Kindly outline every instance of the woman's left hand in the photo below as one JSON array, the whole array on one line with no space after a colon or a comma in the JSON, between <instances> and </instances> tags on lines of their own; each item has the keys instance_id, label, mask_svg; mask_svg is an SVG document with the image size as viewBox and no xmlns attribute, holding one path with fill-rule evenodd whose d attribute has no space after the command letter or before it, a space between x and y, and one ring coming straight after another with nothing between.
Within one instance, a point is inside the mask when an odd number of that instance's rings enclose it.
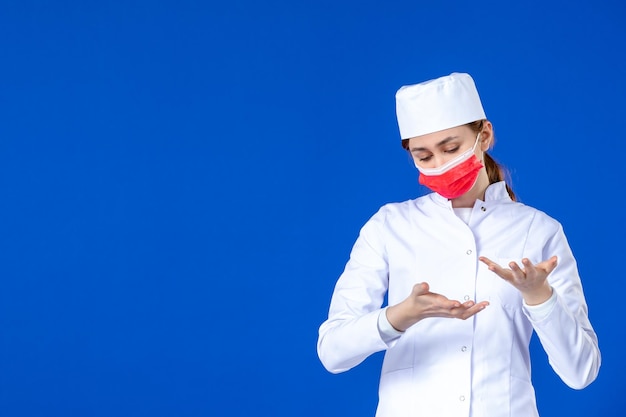
<instances>
[{"instance_id":1,"label":"woman's left hand","mask_svg":"<svg viewBox=\"0 0 626 417\"><path fill-rule=\"evenodd\" d=\"M479 257L479 260L487 265L489 269L518 289L522 295L527 305L538 305L548 300L552 294L552 289L547 280L548 275L554 270L557 265L557 256L552 256L551 258L535 265L527 258L522 259L523 269L515 262L509 262L509 268L505 268L485 257Z\"/></svg>"}]
</instances>

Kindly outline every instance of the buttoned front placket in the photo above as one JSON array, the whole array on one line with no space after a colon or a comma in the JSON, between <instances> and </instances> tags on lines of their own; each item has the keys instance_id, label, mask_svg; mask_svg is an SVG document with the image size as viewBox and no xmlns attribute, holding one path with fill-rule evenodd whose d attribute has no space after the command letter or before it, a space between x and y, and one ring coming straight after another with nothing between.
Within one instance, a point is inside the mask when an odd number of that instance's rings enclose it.
<instances>
[{"instance_id":1,"label":"buttoned front placket","mask_svg":"<svg viewBox=\"0 0 626 417\"><path fill-rule=\"evenodd\" d=\"M465 417L470 416L472 349L474 334L474 317L463 321L453 341L454 357L459 368L458 377L458 384L454 384L450 394L450 399L454 406L454 416ZM462 254L459 258L462 266L458 269L465 272L457 283L458 287L451 296L463 303L475 299L477 266L477 248L474 234L471 228L472 220L474 214L473 212L468 225L461 221L464 225L459 227L459 239L455 246Z\"/></svg>"}]
</instances>

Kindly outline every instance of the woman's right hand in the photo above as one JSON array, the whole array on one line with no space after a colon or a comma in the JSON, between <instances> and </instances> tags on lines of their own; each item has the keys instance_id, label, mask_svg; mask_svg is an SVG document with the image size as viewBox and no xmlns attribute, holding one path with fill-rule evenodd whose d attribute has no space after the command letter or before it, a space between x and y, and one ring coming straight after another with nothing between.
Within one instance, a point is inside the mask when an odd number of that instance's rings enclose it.
<instances>
[{"instance_id":1,"label":"woman's right hand","mask_svg":"<svg viewBox=\"0 0 626 417\"><path fill-rule=\"evenodd\" d=\"M430 292L428 284L424 282L414 285L410 295L404 300L398 304L388 307L386 311L387 318L390 324L398 331L404 331L416 323L423 319L431 317L456 318L464 320L474 315L484 309L489 303L485 301L477 303L473 301L468 301L464 303L455 300L451 300L440 294Z\"/></svg>"}]
</instances>

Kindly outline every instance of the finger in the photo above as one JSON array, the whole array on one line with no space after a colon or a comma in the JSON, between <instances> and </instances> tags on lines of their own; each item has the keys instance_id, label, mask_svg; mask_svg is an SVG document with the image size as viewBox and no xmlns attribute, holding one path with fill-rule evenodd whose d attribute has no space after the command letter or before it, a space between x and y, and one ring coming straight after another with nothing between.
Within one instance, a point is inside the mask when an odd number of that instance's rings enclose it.
<instances>
[{"instance_id":1,"label":"finger","mask_svg":"<svg viewBox=\"0 0 626 417\"><path fill-rule=\"evenodd\" d=\"M478 303L472 300L471 300L459 305L457 309L453 309L452 313L456 316L458 316L462 314L466 311L476 309L481 309L481 306L477 307L478 304L481 304L483 309L486 305L490 304L488 302L484 302Z\"/></svg>"},{"instance_id":2,"label":"finger","mask_svg":"<svg viewBox=\"0 0 626 417\"><path fill-rule=\"evenodd\" d=\"M489 267L493 266L497 266L499 265L488 258L480 255L479 260L485 264Z\"/></svg>"},{"instance_id":3,"label":"finger","mask_svg":"<svg viewBox=\"0 0 626 417\"><path fill-rule=\"evenodd\" d=\"M551 258L546 261L537 264L537 268L541 268L542 269L548 274L550 274L556 267L558 263L558 259L556 256L552 256Z\"/></svg>"},{"instance_id":4,"label":"finger","mask_svg":"<svg viewBox=\"0 0 626 417\"><path fill-rule=\"evenodd\" d=\"M505 280L510 282L513 278L512 272L511 269L505 268L494 262L487 259L487 258L481 257L485 259L485 263L488 267L488 269L496 274Z\"/></svg>"},{"instance_id":5,"label":"finger","mask_svg":"<svg viewBox=\"0 0 626 417\"><path fill-rule=\"evenodd\" d=\"M498 274L499 275L501 275L505 269L501 267L498 263L492 261L488 258L480 255L479 260L482 262L486 265L487 265L488 269Z\"/></svg>"},{"instance_id":6,"label":"finger","mask_svg":"<svg viewBox=\"0 0 626 417\"><path fill-rule=\"evenodd\" d=\"M419 295L423 295L429 292L429 287L428 283L424 282L422 282L414 285L413 290L414 295L419 296Z\"/></svg>"},{"instance_id":7,"label":"finger","mask_svg":"<svg viewBox=\"0 0 626 417\"><path fill-rule=\"evenodd\" d=\"M511 278L509 281L518 281L518 282L522 281L526 278L526 274L524 269L523 271L518 264L513 261L509 263L510 270L512 271Z\"/></svg>"},{"instance_id":8,"label":"finger","mask_svg":"<svg viewBox=\"0 0 626 417\"><path fill-rule=\"evenodd\" d=\"M451 300L443 296L439 295L440 298L437 299L438 307L443 309L450 310L451 310L462 307L462 305L460 301L455 300Z\"/></svg>"},{"instance_id":9,"label":"finger","mask_svg":"<svg viewBox=\"0 0 626 417\"><path fill-rule=\"evenodd\" d=\"M474 316L484 310L487 306L487 304L476 304L474 307L467 309L461 318L462 320L466 320L471 317Z\"/></svg>"},{"instance_id":10,"label":"finger","mask_svg":"<svg viewBox=\"0 0 626 417\"><path fill-rule=\"evenodd\" d=\"M547 270L548 273L550 273L555 269L558 264L558 258L555 256L554 256L550 258L549 262L549 266Z\"/></svg>"},{"instance_id":11,"label":"finger","mask_svg":"<svg viewBox=\"0 0 626 417\"><path fill-rule=\"evenodd\" d=\"M451 300L444 296L436 293L430 292L428 283L423 282L414 285L412 292L412 296L417 300L418 298L424 301L420 302L426 302L442 310L449 310L453 308L457 308L461 306L460 302L456 300Z\"/></svg>"},{"instance_id":12,"label":"finger","mask_svg":"<svg viewBox=\"0 0 626 417\"><path fill-rule=\"evenodd\" d=\"M525 258L522 260L522 264L523 262L525 268L524 269L525 272L527 277L536 277L540 274L538 270L540 269L547 274L541 264L533 265L531 261L529 259Z\"/></svg>"},{"instance_id":13,"label":"finger","mask_svg":"<svg viewBox=\"0 0 626 417\"><path fill-rule=\"evenodd\" d=\"M512 271L513 270L500 268L499 270L492 270L492 272L496 273L499 277L508 282L512 282L515 278Z\"/></svg>"},{"instance_id":14,"label":"finger","mask_svg":"<svg viewBox=\"0 0 626 417\"><path fill-rule=\"evenodd\" d=\"M457 315L457 319L458 318L465 320L468 318L473 316L486 308L489 304L488 302L479 302L481 303L477 303L471 307L463 311L459 311L460 314Z\"/></svg>"},{"instance_id":15,"label":"finger","mask_svg":"<svg viewBox=\"0 0 626 417\"><path fill-rule=\"evenodd\" d=\"M533 277L538 275L540 271L547 275L551 273L555 269L557 265L557 256L550 257L551 258L536 265L533 265L531 261L527 258L521 259L524 266L524 272L527 274L525 275Z\"/></svg>"}]
</instances>

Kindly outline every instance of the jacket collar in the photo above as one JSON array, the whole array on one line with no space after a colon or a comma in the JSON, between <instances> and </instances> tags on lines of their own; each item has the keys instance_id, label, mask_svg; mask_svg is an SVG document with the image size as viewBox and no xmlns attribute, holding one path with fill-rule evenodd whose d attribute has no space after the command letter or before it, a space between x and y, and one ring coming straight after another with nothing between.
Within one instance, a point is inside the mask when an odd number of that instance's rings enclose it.
<instances>
[{"instance_id":1,"label":"jacket collar","mask_svg":"<svg viewBox=\"0 0 626 417\"><path fill-rule=\"evenodd\" d=\"M503 180L489 185L486 189L485 194L485 202L503 200L511 201L510 197L506 189L506 184ZM451 208L451 204L450 200L446 198L435 192L433 192L430 194L431 199L438 205Z\"/></svg>"}]
</instances>

